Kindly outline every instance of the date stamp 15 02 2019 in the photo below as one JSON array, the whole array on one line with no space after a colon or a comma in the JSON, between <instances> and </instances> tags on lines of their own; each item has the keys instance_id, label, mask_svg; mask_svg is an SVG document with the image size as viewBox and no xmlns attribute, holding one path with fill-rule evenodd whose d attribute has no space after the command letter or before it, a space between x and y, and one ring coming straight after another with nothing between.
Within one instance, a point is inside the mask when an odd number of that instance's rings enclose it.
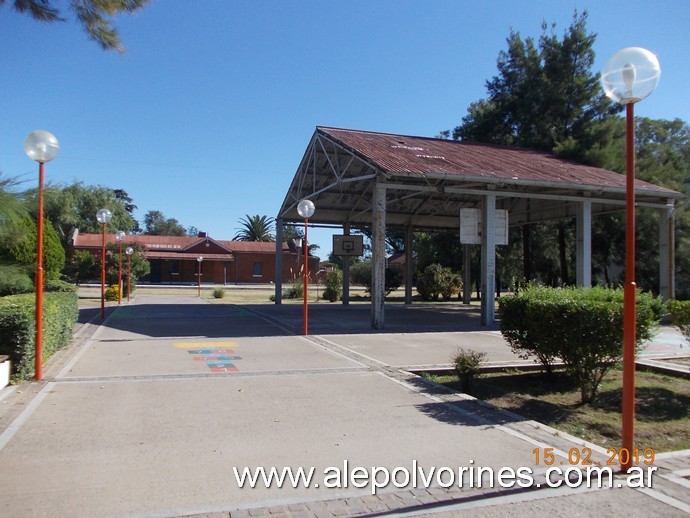
<instances>
[{"instance_id":1,"label":"date stamp 15 02 2019","mask_svg":"<svg viewBox=\"0 0 690 518\"><path fill-rule=\"evenodd\" d=\"M608 457L605 463L600 461L594 462L592 458L593 451L589 447L575 448L568 449L566 460L557 460L554 448L548 447L544 448L536 448L532 450L536 465L542 464L550 466L556 464L583 465L604 464L608 466L619 465L624 465L629 463L638 464L642 463L648 466L653 465L655 457L655 452L653 448L646 448L642 450L636 448L632 450L625 448L608 448L607 453Z\"/></svg>"}]
</instances>

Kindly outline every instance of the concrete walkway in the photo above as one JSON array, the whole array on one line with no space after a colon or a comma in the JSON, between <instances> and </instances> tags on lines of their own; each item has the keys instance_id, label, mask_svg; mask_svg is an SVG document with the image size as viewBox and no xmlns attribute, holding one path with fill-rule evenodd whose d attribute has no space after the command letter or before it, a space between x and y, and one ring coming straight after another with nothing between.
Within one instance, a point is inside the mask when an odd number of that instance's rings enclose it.
<instances>
[{"instance_id":1,"label":"concrete walkway","mask_svg":"<svg viewBox=\"0 0 690 518\"><path fill-rule=\"evenodd\" d=\"M0 396L0 516L331 516L439 514L526 515L537 511L578 516L625 507L628 516L676 516L690 511L690 451L658 455L653 489L636 490L617 486L625 481L618 477L612 490L545 486L546 465L535 463L535 451L550 447L565 468L570 448L592 448L594 460L606 461L606 451L515 415L496 410L461 394L452 393L409 374L406 369L447 365L459 345L487 352L492 363L518 362L496 329L480 328L476 309L453 306L388 306L385 332L368 332L368 305L316 305L310 309L310 337L295 335L301 327L301 306L211 304L182 294L178 296L138 296L132 303L109 309L106 320L83 325L71 347L57 355L46 369L46 381L5 389ZM439 484L405 483L405 473L428 474L443 467L464 468L529 469L535 482L529 487L476 487ZM310 487L240 487L233 470L246 468L314 468L315 478ZM358 480L346 477L339 487L329 488L323 474L350 473L356 468L385 468L398 474L396 481L372 495L372 484L356 488Z\"/></svg>"}]
</instances>

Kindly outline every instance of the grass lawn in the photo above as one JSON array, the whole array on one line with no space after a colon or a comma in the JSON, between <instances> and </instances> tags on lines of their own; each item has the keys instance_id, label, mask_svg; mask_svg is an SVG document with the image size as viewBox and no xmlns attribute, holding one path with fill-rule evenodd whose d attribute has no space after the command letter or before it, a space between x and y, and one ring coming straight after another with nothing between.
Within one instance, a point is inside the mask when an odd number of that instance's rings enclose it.
<instances>
[{"instance_id":1,"label":"grass lawn","mask_svg":"<svg viewBox=\"0 0 690 518\"><path fill-rule=\"evenodd\" d=\"M621 446L622 371L616 370L606 375L594 404L581 405L579 387L562 373L556 372L551 380L541 372L520 373L516 372L484 374L473 383L472 393L474 397L589 441L605 448ZM690 448L690 380L639 370L636 374L636 402L635 447L641 449L652 448L657 452L682 450ZM460 386L456 376L436 376L431 379L459 391Z\"/></svg>"}]
</instances>

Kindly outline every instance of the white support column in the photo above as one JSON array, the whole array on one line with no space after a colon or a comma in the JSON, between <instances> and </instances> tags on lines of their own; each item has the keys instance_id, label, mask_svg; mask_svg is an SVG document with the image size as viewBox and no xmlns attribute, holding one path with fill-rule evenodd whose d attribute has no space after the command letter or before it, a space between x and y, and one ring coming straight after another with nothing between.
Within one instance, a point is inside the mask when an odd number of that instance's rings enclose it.
<instances>
[{"instance_id":1,"label":"white support column","mask_svg":"<svg viewBox=\"0 0 690 518\"><path fill-rule=\"evenodd\" d=\"M274 286L275 304L279 306L282 302L282 282L283 260L282 250L283 238L283 222L281 218L276 218L276 235L275 248L276 252L275 267L275 282Z\"/></svg>"},{"instance_id":2,"label":"white support column","mask_svg":"<svg viewBox=\"0 0 690 518\"><path fill-rule=\"evenodd\" d=\"M371 288L371 327L375 329L383 329L384 325L385 276L385 239L386 217L386 188L377 182L374 187L372 206L372 268L371 273L372 277Z\"/></svg>"},{"instance_id":3,"label":"white support column","mask_svg":"<svg viewBox=\"0 0 690 518\"><path fill-rule=\"evenodd\" d=\"M659 252L660 272L660 278L659 292L663 300L669 300L675 297L675 263L674 252L675 248L674 243L674 200L669 200L666 208L659 210L659 236L660 248Z\"/></svg>"},{"instance_id":4,"label":"white support column","mask_svg":"<svg viewBox=\"0 0 690 518\"><path fill-rule=\"evenodd\" d=\"M495 254L496 228L495 216L496 198L496 194L487 194L482 200L481 212L482 210L481 261L481 324L487 326L493 326L495 319L495 272L496 258Z\"/></svg>"},{"instance_id":5,"label":"white support column","mask_svg":"<svg viewBox=\"0 0 690 518\"><path fill-rule=\"evenodd\" d=\"M350 256L342 256L343 276L343 284L342 305L349 305L350 299ZM343 225L343 229L344 235L350 235L350 226L349 222Z\"/></svg>"},{"instance_id":6,"label":"white support column","mask_svg":"<svg viewBox=\"0 0 690 518\"><path fill-rule=\"evenodd\" d=\"M405 305L412 305L412 284L414 273L413 242L413 228L410 223L406 228L405 255Z\"/></svg>"},{"instance_id":7,"label":"white support column","mask_svg":"<svg viewBox=\"0 0 690 518\"><path fill-rule=\"evenodd\" d=\"M577 210L576 227L576 285L588 288L592 285L591 273L592 269L591 257L592 253L591 243L592 239L591 227L592 225L592 204L591 200L584 200L578 204Z\"/></svg>"}]
</instances>

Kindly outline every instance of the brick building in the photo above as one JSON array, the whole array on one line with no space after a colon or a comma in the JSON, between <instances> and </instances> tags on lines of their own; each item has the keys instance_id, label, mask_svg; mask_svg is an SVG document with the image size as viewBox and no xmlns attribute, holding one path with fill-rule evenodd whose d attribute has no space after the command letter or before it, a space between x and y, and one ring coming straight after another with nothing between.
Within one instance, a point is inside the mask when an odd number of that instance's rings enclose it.
<instances>
[{"instance_id":1,"label":"brick building","mask_svg":"<svg viewBox=\"0 0 690 518\"><path fill-rule=\"evenodd\" d=\"M177 236L128 235L123 242L123 249L133 243L139 243L145 247L145 258L149 261L151 269L148 277L139 280L156 284L196 284L199 267L201 267L201 282L217 284L252 283L267 283L276 281L276 244L272 242L229 241L212 239L203 233L196 237ZM301 275L303 260L302 249L291 243L282 243L282 282L288 282ZM97 256L101 254L102 234L82 234L75 230L71 242L73 250L86 250ZM319 257L309 256L309 273L314 278L319 266ZM106 243L116 243L115 234L106 234ZM203 257L201 264L197 259Z\"/></svg>"}]
</instances>

